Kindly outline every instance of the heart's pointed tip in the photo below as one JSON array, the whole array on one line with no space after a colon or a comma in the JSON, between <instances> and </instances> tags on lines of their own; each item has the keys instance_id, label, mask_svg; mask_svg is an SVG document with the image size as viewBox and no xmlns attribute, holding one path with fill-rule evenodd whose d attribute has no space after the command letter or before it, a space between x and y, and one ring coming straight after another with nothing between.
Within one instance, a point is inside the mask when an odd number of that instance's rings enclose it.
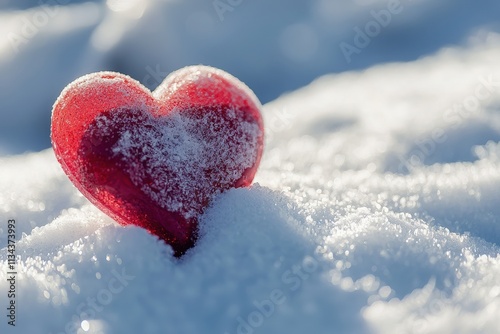
<instances>
[{"instance_id":1,"label":"heart's pointed tip","mask_svg":"<svg viewBox=\"0 0 500 334\"><path fill-rule=\"evenodd\" d=\"M173 255L174 257L179 259L183 257L187 252L195 247L198 239L198 235L196 232L196 234L186 239L182 240L175 240L169 239L167 240L163 238L159 237L165 244L171 246L171 247L173 251Z\"/></svg>"}]
</instances>

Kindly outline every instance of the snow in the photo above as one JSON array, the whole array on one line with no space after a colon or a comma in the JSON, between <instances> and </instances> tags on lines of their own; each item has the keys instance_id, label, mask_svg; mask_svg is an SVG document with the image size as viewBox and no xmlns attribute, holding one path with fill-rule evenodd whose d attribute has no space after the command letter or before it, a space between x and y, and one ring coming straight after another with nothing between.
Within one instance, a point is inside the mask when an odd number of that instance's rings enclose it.
<instances>
[{"instance_id":1,"label":"snow","mask_svg":"<svg viewBox=\"0 0 500 334\"><path fill-rule=\"evenodd\" d=\"M354 45L356 31L374 20L373 12L388 9L388 2L376 0L338 1L326 0L232 1L231 10L220 14L211 1L129 0L125 1L0 0L0 255L1 333L320 333L498 333L500 310L500 83L499 1L485 0L480 6L467 0L401 1L403 9L366 45L347 59L338 46L343 42ZM178 260L170 248L141 228L120 226L89 203L67 179L49 146L50 109L65 86L81 75L102 70L125 72L153 90L172 70L199 63L220 67L248 84L265 105L266 149L253 187L221 193L201 217L201 236L195 248ZM16 329L6 324L7 219L16 219L17 261ZM10 32L24 38L13 44Z\"/></svg>"},{"instance_id":2,"label":"snow","mask_svg":"<svg viewBox=\"0 0 500 334\"><path fill-rule=\"evenodd\" d=\"M500 86L500 36L492 33L484 40L465 47L445 48L433 55L412 62L378 65L365 70L325 76L264 106L267 141L262 163L252 188L234 189L218 196L201 217L201 236L196 246L180 259L174 258L170 247L138 227L121 227L96 209L73 187L56 162L52 149L0 159L0 209L4 219L17 219L17 319L15 331L2 320L0 326L1 333L333 333L498 333L500 256ZM6 251L1 252L0 292L6 291ZM6 246L6 224L2 225L0 247Z\"/></svg>"}]
</instances>

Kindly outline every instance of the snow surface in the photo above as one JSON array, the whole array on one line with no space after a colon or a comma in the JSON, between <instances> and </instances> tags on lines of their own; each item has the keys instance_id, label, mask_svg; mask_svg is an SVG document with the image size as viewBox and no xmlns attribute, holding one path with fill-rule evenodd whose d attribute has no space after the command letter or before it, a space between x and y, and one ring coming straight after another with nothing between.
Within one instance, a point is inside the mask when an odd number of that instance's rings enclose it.
<instances>
[{"instance_id":1,"label":"snow surface","mask_svg":"<svg viewBox=\"0 0 500 334\"><path fill-rule=\"evenodd\" d=\"M0 159L0 211L3 217L17 219L18 315L15 331L1 320L0 333L393 333L498 333L500 306L500 100L500 36L493 34L464 48L447 48L414 62L379 65L364 71L325 76L305 87L265 105L264 112L268 143L253 187L233 190L219 196L201 218L201 237L196 247L179 260L173 257L171 249L141 228L120 226L94 208L70 183L54 159L52 150ZM6 251L1 249L0 291L6 291ZM2 225L0 248L6 245L6 224Z\"/></svg>"}]
</instances>

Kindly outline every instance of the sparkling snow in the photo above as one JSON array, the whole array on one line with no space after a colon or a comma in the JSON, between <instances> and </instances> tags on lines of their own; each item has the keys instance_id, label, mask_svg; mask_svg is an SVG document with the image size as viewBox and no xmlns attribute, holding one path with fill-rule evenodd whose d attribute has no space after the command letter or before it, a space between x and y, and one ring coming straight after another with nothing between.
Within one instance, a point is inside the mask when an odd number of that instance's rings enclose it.
<instances>
[{"instance_id":1,"label":"sparkling snow","mask_svg":"<svg viewBox=\"0 0 500 334\"><path fill-rule=\"evenodd\" d=\"M325 76L305 87L265 105L264 114L268 138L262 163L252 188L232 190L219 196L202 216L201 237L196 247L179 260L173 257L171 248L140 228L119 226L88 203L74 188L55 161L52 150L0 159L0 211L5 219L17 219L17 292L18 314L15 332L22 333L471 333L497 333L500 313L500 72L500 37L492 33L486 41L463 48L448 48L414 62L379 65L364 71ZM1 253L0 291L7 291L5 249ZM6 246L6 224L2 224L0 247ZM0 332L8 330L4 315Z\"/></svg>"}]
</instances>

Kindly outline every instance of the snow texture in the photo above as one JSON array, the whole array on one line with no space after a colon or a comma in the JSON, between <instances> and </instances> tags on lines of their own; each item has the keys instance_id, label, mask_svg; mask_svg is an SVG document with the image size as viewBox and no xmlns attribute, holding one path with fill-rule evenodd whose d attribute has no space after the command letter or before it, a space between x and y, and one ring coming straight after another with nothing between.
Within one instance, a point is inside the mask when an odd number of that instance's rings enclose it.
<instances>
[{"instance_id":1,"label":"snow texture","mask_svg":"<svg viewBox=\"0 0 500 334\"><path fill-rule=\"evenodd\" d=\"M0 159L0 208L3 217L17 220L18 317L15 329L0 321L0 333L403 333L497 333L500 310L500 86L500 37L491 33L486 41L463 48L445 48L436 54L413 62L381 65L362 71L322 77L308 86L265 105L264 115L268 139L260 170L252 188L231 190L218 196L201 218L201 235L197 245L179 260L173 257L171 248L141 228L120 226L94 208L71 184L55 161L52 150ZM0 292L6 293L6 251L1 249ZM0 247L6 247L6 224L2 225Z\"/></svg>"}]
</instances>

